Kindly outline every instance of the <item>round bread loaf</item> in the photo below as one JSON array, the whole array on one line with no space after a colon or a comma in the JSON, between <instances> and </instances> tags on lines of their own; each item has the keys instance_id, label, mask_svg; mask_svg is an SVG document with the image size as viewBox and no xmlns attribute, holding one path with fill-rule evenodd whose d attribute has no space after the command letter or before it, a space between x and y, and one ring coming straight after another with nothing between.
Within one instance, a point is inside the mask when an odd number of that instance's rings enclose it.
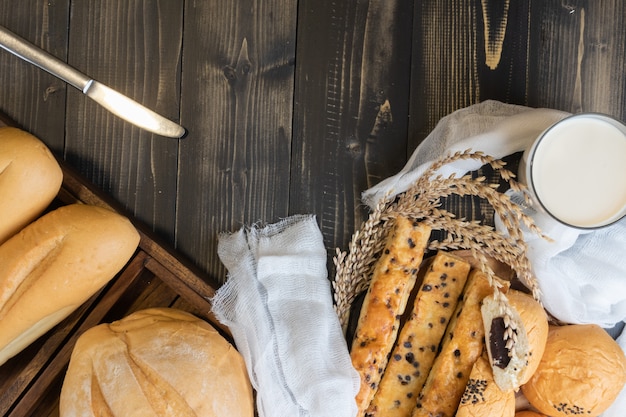
<instances>
[{"instance_id":1,"label":"round bread loaf","mask_svg":"<svg viewBox=\"0 0 626 417\"><path fill-rule=\"evenodd\" d=\"M528 382L522 386L522 392L533 407L541 412L554 417L570 417L576 415L582 415L591 417L598 416L610 406L626 383L626 358L620 347L605 330L596 325L577 325L555 326L550 328L545 351L537 370Z\"/></svg>"},{"instance_id":2,"label":"round bread loaf","mask_svg":"<svg viewBox=\"0 0 626 417\"><path fill-rule=\"evenodd\" d=\"M60 402L60 417L107 416L119 417L136 416L221 417L250 417L254 416L253 393L243 359L236 349L208 323L180 310L168 308L153 308L135 312L116 322L98 325L83 333L75 345L61 391Z\"/></svg>"},{"instance_id":3,"label":"round bread loaf","mask_svg":"<svg viewBox=\"0 0 626 417\"><path fill-rule=\"evenodd\" d=\"M9 359L57 324L105 285L126 263L133 254L139 242L139 234L128 219L108 209L82 204L74 204L61 207L46 214L34 221L0 246L0 365Z\"/></svg>"},{"instance_id":4,"label":"round bread loaf","mask_svg":"<svg viewBox=\"0 0 626 417\"><path fill-rule=\"evenodd\" d=\"M456 417L490 417L494 416L505 417L514 417L516 403L515 394L512 390L502 391L496 384L493 378L492 370L488 358L483 354L474 365L470 374L470 377L456 414Z\"/></svg>"},{"instance_id":5,"label":"round bread loaf","mask_svg":"<svg viewBox=\"0 0 626 417\"><path fill-rule=\"evenodd\" d=\"M45 144L29 133L13 127L0 127L0 245L40 215L58 194L63 178L63 173L57 161Z\"/></svg>"},{"instance_id":6,"label":"round bread loaf","mask_svg":"<svg viewBox=\"0 0 626 417\"><path fill-rule=\"evenodd\" d=\"M485 327L486 348L490 359L496 384L503 390L518 390L521 385L527 382L536 370L543 355L547 339L549 327L547 314L541 304L530 295L516 290L509 290L506 295L509 304L513 311L512 321L517 325L517 341L512 350L505 349L505 343L502 339L502 333L504 322L498 305L492 297L485 298L481 310Z\"/></svg>"}]
</instances>

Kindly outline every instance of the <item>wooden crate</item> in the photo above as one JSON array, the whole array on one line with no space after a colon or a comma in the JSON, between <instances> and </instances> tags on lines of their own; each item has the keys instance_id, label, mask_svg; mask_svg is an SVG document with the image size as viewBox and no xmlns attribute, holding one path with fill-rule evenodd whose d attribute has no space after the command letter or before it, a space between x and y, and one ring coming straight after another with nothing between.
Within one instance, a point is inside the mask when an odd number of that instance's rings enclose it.
<instances>
[{"instance_id":1,"label":"wooden crate","mask_svg":"<svg viewBox=\"0 0 626 417\"><path fill-rule=\"evenodd\" d=\"M64 375L75 342L84 331L100 323L119 319L134 311L150 307L174 307L191 312L210 322L228 338L228 330L218 323L212 314L209 300L214 294L217 284L174 251L157 242L151 231L130 216L112 200L70 168L62 164L64 179L61 189L51 208L78 202L110 208L127 216L136 226L141 236L139 247L127 264L108 285L62 322L18 355L0 367L0 416L58 416L58 399Z\"/></svg>"}]
</instances>

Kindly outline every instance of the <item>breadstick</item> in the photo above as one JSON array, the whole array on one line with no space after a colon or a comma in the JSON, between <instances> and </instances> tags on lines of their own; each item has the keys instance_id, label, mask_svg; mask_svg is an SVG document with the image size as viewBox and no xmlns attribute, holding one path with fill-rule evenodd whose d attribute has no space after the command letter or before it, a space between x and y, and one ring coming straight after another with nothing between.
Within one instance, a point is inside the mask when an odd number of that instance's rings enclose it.
<instances>
[{"instance_id":1,"label":"breadstick","mask_svg":"<svg viewBox=\"0 0 626 417\"><path fill-rule=\"evenodd\" d=\"M454 416L468 381L470 373L474 364L481 355L484 347L484 330L481 311L481 302L487 296L494 293L485 274L478 270L472 270L469 275L462 301L457 305L455 314L450 323L443 338L441 350L434 363L424 386L418 397L417 405L411 417L450 417ZM502 282L503 288L508 289L508 282Z\"/></svg>"},{"instance_id":2,"label":"breadstick","mask_svg":"<svg viewBox=\"0 0 626 417\"><path fill-rule=\"evenodd\" d=\"M416 296L410 316L403 326L380 384L368 411L368 415L386 417L410 417L417 402L417 397L425 382L436 355L438 346L456 307L458 299L465 285L470 268L470 263L447 252L438 252L433 258L424 276Z\"/></svg>"},{"instance_id":3,"label":"breadstick","mask_svg":"<svg viewBox=\"0 0 626 417\"><path fill-rule=\"evenodd\" d=\"M430 227L403 217L397 218L388 238L383 253L375 266L370 285L365 296L351 350L352 364L361 376L361 384L356 400L359 411L358 416L363 416L377 389L398 332L399 321L405 309L427 246L431 231Z\"/></svg>"}]
</instances>

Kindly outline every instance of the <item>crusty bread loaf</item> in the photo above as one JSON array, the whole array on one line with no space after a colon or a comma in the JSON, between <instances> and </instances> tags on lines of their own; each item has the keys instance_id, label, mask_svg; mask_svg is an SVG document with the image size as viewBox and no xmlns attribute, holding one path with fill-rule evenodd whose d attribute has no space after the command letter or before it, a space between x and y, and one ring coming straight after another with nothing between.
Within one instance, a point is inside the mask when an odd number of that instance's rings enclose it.
<instances>
[{"instance_id":1,"label":"crusty bread loaf","mask_svg":"<svg viewBox=\"0 0 626 417\"><path fill-rule=\"evenodd\" d=\"M209 417L252 417L254 413L252 389L243 359L233 346L208 323L180 310L165 308L154 308L135 312L116 322L96 326L82 334L75 345L61 391L60 402L60 417L108 416L113 417L142 416Z\"/></svg>"},{"instance_id":2,"label":"crusty bread loaf","mask_svg":"<svg viewBox=\"0 0 626 417\"><path fill-rule=\"evenodd\" d=\"M22 130L11 127L0 127L0 245L40 215L58 194L63 178L63 173L57 161L45 144L32 135Z\"/></svg>"},{"instance_id":3,"label":"crusty bread loaf","mask_svg":"<svg viewBox=\"0 0 626 417\"><path fill-rule=\"evenodd\" d=\"M574 415L581 415L593 417L602 414L615 400L626 383L626 358L618 343L604 330L596 324L555 326L550 328L544 353L537 369L528 382L522 386L522 392L533 407L543 413L555 417L570 417Z\"/></svg>"},{"instance_id":4,"label":"crusty bread loaf","mask_svg":"<svg viewBox=\"0 0 626 417\"><path fill-rule=\"evenodd\" d=\"M417 396L423 386L436 355L439 344L457 304L458 299L465 285L471 265L466 261L449 253L439 251L429 262L421 280L409 317L403 325L377 391L367 413L372 416L393 417L410 417L417 402Z\"/></svg>"},{"instance_id":5,"label":"crusty bread loaf","mask_svg":"<svg viewBox=\"0 0 626 417\"><path fill-rule=\"evenodd\" d=\"M489 359L485 353L476 361L470 374L469 379L457 410L456 417L514 417L516 403L514 390L502 391L495 382L492 371Z\"/></svg>"},{"instance_id":6,"label":"crusty bread loaf","mask_svg":"<svg viewBox=\"0 0 626 417\"><path fill-rule=\"evenodd\" d=\"M492 296L484 298L481 310L485 329L486 346L493 370L495 381L501 390L518 390L520 386L528 381L537 368L543 354L547 339L549 326L547 314L542 305L530 295L516 290L509 290L506 296L512 315L509 319L516 324L516 341L511 349L506 349L506 343L503 339L504 320L497 303Z\"/></svg>"},{"instance_id":7,"label":"crusty bread loaf","mask_svg":"<svg viewBox=\"0 0 626 417\"><path fill-rule=\"evenodd\" d=\"M13 356L57 324L107 283L124 265L133 254L139 242L139 234L128 219L108 209L80 204L61 207L42 216L0 246L0 365Z\"/></svg>"},{"instance_id":8,"label":"crusty bread loaf","mask_svg":"<svg viewBox=\"0 0 626 417\"><path fill-rule=\"evenodd\" d=\"M486 275L478 270L472 270L469 275L463 297L459 304L442 340L441 351L437 356L422 390L419 395L417 404L412 417L450 417L454 416L468 381L470 373L474 364L484 351L484 328L481 315L481 303L484 298L493 292ZM502 282L503 288L508 290L508 283Z\"/></svg>"},{"instance_id":9,"label":"crusty bread loaf","mask_svg":"<svg viewBox=\"0 0 626 417\"><path fill-rule=\"evenodd\" d=\"M371 282L363 303L351 349L351 357L353 365L360 375L361 379L360 389L356 397L359 417L363 415L368 407L377 389L398 332L399 320L405 309L411 291L413 287L421 264L431 231L430 227L399 216L395 221L386 242L383 254L376 263Z\"/></svg>"}]
</instances>

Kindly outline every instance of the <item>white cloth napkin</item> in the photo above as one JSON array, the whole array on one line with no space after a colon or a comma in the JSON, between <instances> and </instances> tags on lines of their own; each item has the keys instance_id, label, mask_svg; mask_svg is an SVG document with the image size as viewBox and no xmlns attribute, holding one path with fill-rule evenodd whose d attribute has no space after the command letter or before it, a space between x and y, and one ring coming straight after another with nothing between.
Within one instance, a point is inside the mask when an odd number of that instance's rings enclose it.
<instances>
[{"instance_id":1,"label":"white cloth napkin","mask_svg":"<svg viewBox=\"0 0 626 417\"><path fill-rule=\"evenodd\" d=\"M327 267L327 256L321 232L313 216L292 216L278 223L261 228L243 228L236 233L222 235L219 240L218 253L229 273L226 283L218 290L213 299L213 310L219 320L230 328L237 348L243 355L253 386L257 392L257 407L260 417L354 417L357 412L355 397L358 392L360 380L351 363L347 345L334 309Z\"/></svg>"},{"instance_id":2,"label":"white cloth napkin","mask_svg":"<svg viewBox=\"0 0 626 417\"><path fill-rule=\"evenodd\" d=\"M543 295L542 301L547 310L557 318L567 323L593 323L609 328L626 319L626 221L621 221L613 225L590 233L546 221L547 216L536 213L531 217L555 242L550 242L535 235L527 233L528 255ZM399 173L364 192L363 199L371 208L388 193L392 196L403 191L422 174L433 161L446 153L470 149L500 158L526 149L542 131L570 114L552 109L536 109L493 101L486 101L456 111L443 118L431 133L418 147L406 165ZM453 174L460 176L480 167L480 161L467 160L455 162L444 167L437 172L446 176ZM500 223L496 220L497 229Z\"/></svg>"}]
</instances>

